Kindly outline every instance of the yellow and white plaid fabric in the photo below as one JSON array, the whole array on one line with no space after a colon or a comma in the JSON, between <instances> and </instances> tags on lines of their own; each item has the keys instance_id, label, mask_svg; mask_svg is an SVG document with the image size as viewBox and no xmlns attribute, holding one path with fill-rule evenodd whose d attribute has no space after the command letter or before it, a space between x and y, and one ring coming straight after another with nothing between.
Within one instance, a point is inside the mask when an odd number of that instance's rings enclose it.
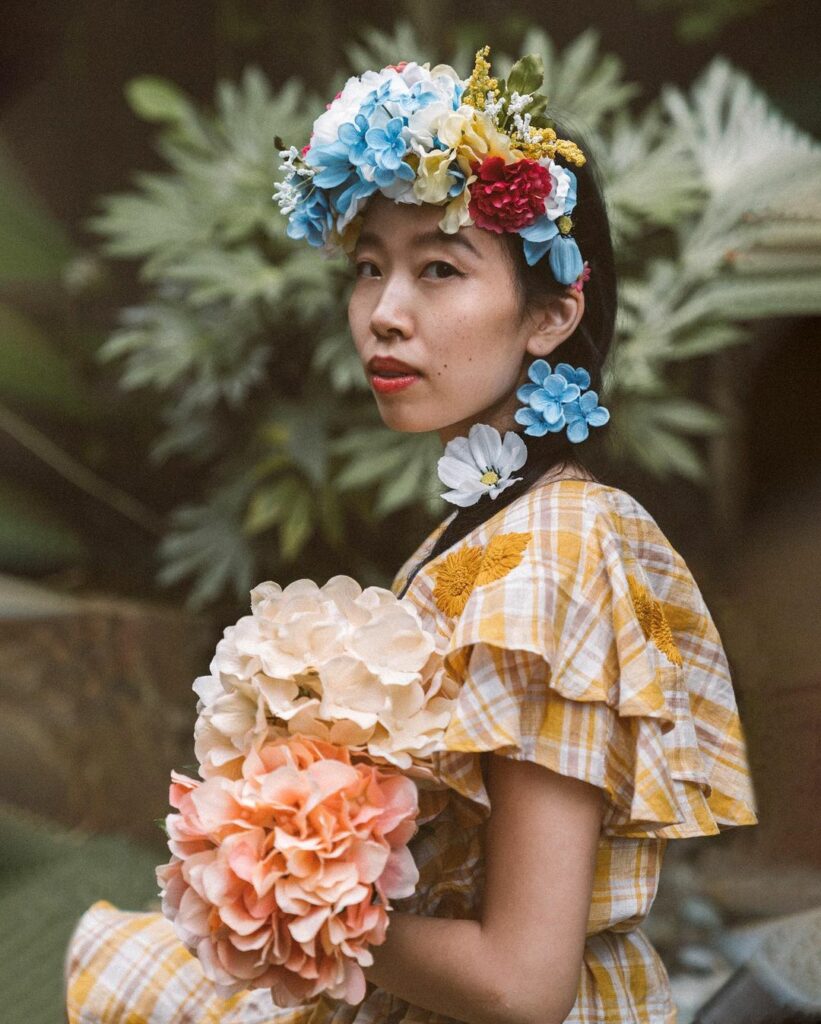
<instances>
[{"instance_id":1,"label":"yellow and white plaid fabric","mask_svg":"<svg viewBox=\"0 0 821 1024\"><path fill-rule=\"evenodd\" d=\"M561 480L539 485L498 513L415 575L406 595L447 648L448 665L460 684L456 710L434 768L446 789L422 793L422 825L412 847L421 874L417 894L396 904L398 910L452 917L477 915L483 880L480 826L491 809L481 770L487 752L528 760L601 787L608 799L599 847L580 989L567 1024L671 1024L677 1019L664 966L640 927L655 898L664 851L669 839L712 834L731 826L756 824L757 818L737 706L720 638L690 572L646 511L625 492L589 481ZM250 992L219 1001L197 963L176 941L170 924L156 914L128 914L98 903L81 920L67 956L68 1010L70 1024L201 1024L210 1020L236 1024L446 1024L446 1019L374 989L357 1008L324 999L298 1010L277 1010L266 993ZM438 530L413 555L396 579L395 590L435 542Z\"/></svg>"}]
</instances>

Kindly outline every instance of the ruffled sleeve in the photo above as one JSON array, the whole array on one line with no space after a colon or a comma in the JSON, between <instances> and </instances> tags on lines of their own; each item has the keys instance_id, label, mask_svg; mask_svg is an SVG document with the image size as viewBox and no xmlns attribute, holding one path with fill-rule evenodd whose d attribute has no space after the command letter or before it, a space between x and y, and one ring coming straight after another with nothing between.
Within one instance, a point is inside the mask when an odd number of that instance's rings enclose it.
<instances>
[{"instance_id":1,"label":"ruffled sleeve","mask_svg":"<svg viewBox=\"0 0 821 1024\"><path fill-rule=\"evenodd\" d=\"M496 522L482 544L467 544L432 566L433 599L453 624L446 664L461 686L439 769L452 786L487 811L489 803L480 772L463 756L488 751L533 762L600 787L608 797L603 832L616 836L684 838L757 822L744 739L726 659L714 624L687 567L646 512L634 502L625 516L603 498L601 485L573 482L535 494Z\"/></svg>"}]
</instances>

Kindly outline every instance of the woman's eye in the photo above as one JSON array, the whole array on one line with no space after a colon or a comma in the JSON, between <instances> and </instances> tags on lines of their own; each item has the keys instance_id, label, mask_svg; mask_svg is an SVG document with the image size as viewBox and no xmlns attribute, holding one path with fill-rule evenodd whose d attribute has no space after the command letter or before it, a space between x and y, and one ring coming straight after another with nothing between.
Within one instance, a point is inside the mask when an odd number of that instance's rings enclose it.
<instances>
[{"instance_id":1,"label":"woman's eye","mask_svg":"<svg viewBox=\"0 0 821 1024\"><path fill-rule=\"evenodd\" d=\"M371 261L364 260L357 262L355 270L356 277L374 277L378 272L376 266Z\"/></svg>"},{"instance_id":2,"label":"woman's eye","mask_svg":"<svg viewBox=\"0 0 821 1024\"><path fill-rule=\"evenodd\" d=\"M451 264L445 261L438 260L430 262L425 268L425 272L432 268L436 271L433 274L434 278L440 279L453 276L462 276L461 272Z\"/></svg>"}]
</instances>

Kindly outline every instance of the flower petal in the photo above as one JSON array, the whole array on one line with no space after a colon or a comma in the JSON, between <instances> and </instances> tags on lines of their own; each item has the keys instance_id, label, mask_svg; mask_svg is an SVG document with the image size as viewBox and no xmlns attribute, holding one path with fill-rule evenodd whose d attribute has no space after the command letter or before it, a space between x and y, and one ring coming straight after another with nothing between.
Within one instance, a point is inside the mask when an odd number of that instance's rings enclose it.
<instances>
[{"instance_id":1,"label":"flower petal","mask_svg":"<svg viewBox=\"0 0 821 1024\"><path fill-rule=\"evenodd\" d=\"M589 431L586 419L580 418L568 424L567 429L567 436L570 441L574 443L579 443L587 439Z\"/></svg>"},{"instance_id":2,"label":"flower petal","mask_svg":"<svg viewBox=\"0 0 821 1024\"><path fill-rule=\"evenodd\" d=\"M528 383L519 387L516 392L516 396L519 401L527 404L532 394L539 390L539 385L534 383Z\"/></svg>"},{"instance_id":3,"label":"flower petal","mask_svg":"<svg viewBox=\"0 0 821 1024\"><path fill-rule=\"evenodd\" d=\"M542 421L542 417L537 411L529 407L517 409L514 414L514 420L518 423L525 426L531 426Z\"/></svg>"},{"instance_id":4,"label":"flower petal","mask_svg":"<svg viewBox=\"0 0 821 1024\"><path fill-rule=\"evenodd\" d=\"M610 420L610 413L606 408L600 406L590 412L587 417L588 424L596 427L605 425Z\"/></svg>"},{"instance_id":5,"label":"flower petal","mask_svg":"<svg viewBox=\"0 0 821 1024\"><path fill-rule=\"evenodd\" d=\"M449 487L458 488L464 483L470 483L478 485L481 473L474 464L472 458L469 463L445 454L437 462L437 472L440 480Z\"/></svg>"},{"instance_id":6,"label":"flower petal","mask_svg":"<svg viewBox=\"0 0 821 1024\"><path fill-rule=\"evenodd\" d=\"M526 462L528 455L527 447L519 434L513 431L508 431L505 435L502 446L502 453L500 467L503 477L520 469Z\"/></svg>"},{"instance_id":7,"label":"flower petal","mask_svg":"<svg viewBox=\"0 0 821 1024\"><path fill-rule=\"evenodd\" d=\"M502 446L500 434L497 430L487 424L477 423L470 428L469 435L469 443L472 457L480 472L484 472L486 468L498 466Z\"/></svg>"},{"instance_id":8,"label":"flower petal","mask_svg":"<svg viewBox=\"0 0 821 1024\"><path fill-rule=\"evenodd\" d=\"M547 376L551 374L551 368L549 363L543 359L536 359L530 366L528 370L528 377L541 388L544 380Z\"/></svg>"}]
</instances>

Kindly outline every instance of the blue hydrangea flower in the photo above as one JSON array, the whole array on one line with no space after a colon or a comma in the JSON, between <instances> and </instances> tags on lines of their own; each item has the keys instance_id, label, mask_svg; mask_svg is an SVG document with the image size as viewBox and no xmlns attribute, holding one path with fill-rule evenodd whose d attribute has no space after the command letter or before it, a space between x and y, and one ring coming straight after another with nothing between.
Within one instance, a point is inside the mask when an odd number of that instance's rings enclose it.
<instances>
[{"instance_id":1,"label":"blue hydrangea flower","mask_svg":"<svg viewBox=\"0 0 821 1024\"><path fill-rule=\"evenodd\" d=\"M598 394L594 391L588 391L575 402L568 404L564 410L567 423L567 438L574 443L582 442L589 437L589 427L603 426L610 420L610 412L604 407L598 405Z\"/></svg>"},{"instance_id":2,"label":"blue hydrangea flower","mask_svg":"<svg viewBox=\"0 0 821 1024\"><path fill-rule=\"evenodd\" d=\"M348 153L348 147L341 140L330 144L313 146L305 155L305 160L308 165L318 169L313 178L313 183L321 188L332 188L341 184L351 175L352 167Z\"/></svg>"},{"instance_id":3,"label":"blue hydrangea flower","mask_svg":"<svg viewBox=\"0 0 821 1024\"><path fill-rule=\"evenodd\" d=\"M566 426L565 408L580 397L580 388L578 384L570 382L561 374L552 372L549 363L542 359L533 361L528 371L531 382L520 387L517 391L517 398L526 404L525 408L517 410L513 417L526 428L525 432L534 436L541 436L548 432L558 432Z\"/></svg>"},{"instance_id":4,"label":"blue hydrangea flower","mask_svg":"<svg viewBox=\"0 0 821 1024\"><path fill-rule=\"evenodd\" d=\"M430 87L429 83L422 81L416 81L407 92L400 95L396 101L404 114L408 115L419 109L423 108L440 99L439 93Z\"/></svg>"},{"instance_id":5,"label":"blue hydrangea flower","mask_svg":"<svg viewBox=\"0 0 821 1024\"><path fill-rule=\"evenodd\" d=\"M405 123L402 118L396 117L390 119L384 127L372 127L367 130L365 137L367 144L370 148L369 157L371 157L376 167L382 169L396 173L407 150L407 144L402 136L402 130Z\"/></svg>"},{"instance_id":6,"label":"blue hydrangea flower","mask_svg":"<svg viewBox=\"0 0 821 1024\"><path fill-rule=\"evenodd\" d=\"M333 216L330 206L328 194L322 189L312 189L296 207L290 215L286 233L290 237L294 239L304 239L311 245L315 247L321 247L333 224Z\"/></svg>"},{"instance_id":7,"label":"blue hydrangea flower","mask_svg":"<svg viewBox=\"0 0 821 1024\"><path fill-rule=\"evenodd\" d=\"M358 209L361 200L373 194L379 187L376 181L369 181L363 178L360 173L357 173L332 192L334 209L342 216L343 223L347 223L350 218L346 217L352 204ZM351 212L351 217L355 215L356 209Z\"/></svg>"},{"instance_id":8,"label":"blue hydrangea flower","mask_svg":"<svg viewBox=\"0 0 821 1024\"><path fill-rule=\"evenodd\" d=\"M517 410L514 415L515 421L525 427L524 434L540 437L549 432L556 433L564 429L566 421L563 415L557 422L550 424L545 421L541 414L528 406Z\"/></svg>"},{"instance_id":9,"label":"blue hydrangea flower","mask_svg":"<svg viewBox=\"0 0 821 1024\"><path fill-rule=\"evenodd\" d=\"M548 257L550 268L557 281L562 284L570 285L577 279L584 269L583 261L577 244L574 238L568 235L557 235L550 246Z\"/></svg>"},{"instance_id":10,"label":"blue hydrangea flower","mask_svg":"<svg viewBox=\"0 0 821 1024\"><path fill-rule=\"evenodd\" d=\"M369 119L373 113L380 105L391 97L391 92L393 85L392 81L388 79L379 86L368 93L360 106L360 113Z\"/></svg>"},{"instance_id":11,"label":"blue hydrangea flower","mask_svg":"<svg viewBox=\"0 0 821 1024\"><path fill-rule=\"evenodd\" d=\"M350 163L355 166L360 166L366 163L368 146L365 136L369 128L369 121L360 113L357 114L353 123L349 122L343 123L338 130L338 137L340 142L347 147L347 156Z\"/></svg>"},{"instance_id":12,"label":"blue hydrangea flower","mask_svg":"<svg viewBox=\"0 0 821 1024\"><path fill-rule=\"evenodd\" d=\"M532 223L517 231L524 240L523 247L525 258L528 265L533 265L541 259L551 248L555 239L559 234L559 230L554 220L544 214Z\"/></svg>"},{"instance_id":13,"label":"blue hydrangea flower","mask_svg":"<svg viewBox=\"0 0 821 1024\"><path fill-rule=\"evenodd\" d=\"M371 169L372 179L381 190L387 188L399 180L412 181L415 177L415 171L406 161L402 160L395 169L388 169L380 165L376 153L372 150L368 150L368 164Z\"/></svg>"},{"instance_id":14,"label":"blue hydrangea flower","mask_svg":"<svg viewBox=\"0 0 821 1024\"><path fill-rule=\"evenodd\" d=\"M560 374L566 378L568 382L578 385L581 391L584 391L590 387L591 380L589 372L585 369L581 367L574 369L569 363L558 363L555 369L555 373Z\"/></svg>"}]
</instances>

